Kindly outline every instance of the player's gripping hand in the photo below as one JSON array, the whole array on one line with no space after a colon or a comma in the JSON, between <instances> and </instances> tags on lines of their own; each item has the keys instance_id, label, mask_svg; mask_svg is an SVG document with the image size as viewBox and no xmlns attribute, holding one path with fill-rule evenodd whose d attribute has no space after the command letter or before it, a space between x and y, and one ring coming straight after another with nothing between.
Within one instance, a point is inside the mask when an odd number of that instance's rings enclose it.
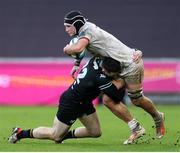
<instances>
[{"instance_id":1,"label":"player's gripping hand","mask_svg":"<svg viewBox=\"0 0 180 153\"><path fill-rule=\"evenodd\" d=\"M133 60L135 63L139 63L142 58L142 51L138 50L137 50L133 52Z\"/></svg>"},{"instance_id":2,"label":"player's gripping hand","mask_svg":"<svg viewBox=\"0 0 180 153\"><path fill-rule=\"evenodd\" d=\"M71 70L70 74L73 79L77 78L75 76L76 73L77 75L79 68L79 67L82 59L78 59L80 58L76 59L75 60L74 65L72 69Z\"/></svg>"},{"instance_id":3,"label":"player's gripping hand","mask_svg":"<svg viewBox=\"0 0 180 153\"><path fill-rule=\"evenodd\" d=\"M71 70L70 74L73 79L77 78L75 76L75 75L77 72L78 74L79 66L74 65L72 69Z\"/></svg>"}]
</instances>

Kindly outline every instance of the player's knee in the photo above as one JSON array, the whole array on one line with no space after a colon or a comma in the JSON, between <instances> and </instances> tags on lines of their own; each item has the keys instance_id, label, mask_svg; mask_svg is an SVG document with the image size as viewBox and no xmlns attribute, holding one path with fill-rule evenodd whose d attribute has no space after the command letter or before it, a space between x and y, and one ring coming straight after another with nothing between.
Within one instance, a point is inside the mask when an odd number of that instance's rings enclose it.
<instances>
[{"instance_id":1,"label":"player's knee","mask_svg":"<svg viewBox=\"0 0 180 153\"><path fill-rule=\"evenodd\" d=\"M101 128L98 126L94 126L93 128L89 128L88 131L91 137L92 137L96 138L101 136L102 134Z\"/></svg>"},{"instance_id":2,"label":"player's knee","mask_svg":"<svg viewBox=\"0 0 180 153\"><path fill-rule=\"evenodd\" d=\"M61 140L63 138L54 130L52 130L51 133L51 139L57 142Z\"/></svg>"},{"instance_id":3,"label":"player's knee","mask_svg":"<svg viewBox=\"0 0 180 153\"><path fill-rule=\"evenodd\" d=\"M54 130L52 130L51 135L52 140L56 141L57 137L57 135Z\"/></svg>"},{"instance_id":4,"label":"player's knee","mask_svg":"<svg viewBox=\"0 0 180 153\"><path fill-rule=\"evenodd\" d=\"M90 131L91 137L97 138L101 136L102 135L102 131L100 129L98 130Z\"/></svg>"}]
</instances>

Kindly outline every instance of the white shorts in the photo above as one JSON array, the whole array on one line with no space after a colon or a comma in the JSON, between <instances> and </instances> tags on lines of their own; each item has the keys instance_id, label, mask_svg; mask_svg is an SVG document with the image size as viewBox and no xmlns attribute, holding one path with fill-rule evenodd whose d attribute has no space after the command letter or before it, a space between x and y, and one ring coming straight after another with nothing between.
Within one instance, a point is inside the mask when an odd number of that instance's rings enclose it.
<instances>
[{"instance_id":1,"label":"white shorts","mask_svg":"<svg viewBox=\"0 0 180 153\"><path fill-rule=\"evenodd\" d=\"M143 82L144 74L144 69L143 60L141 59L142 60L138 63L137 64L134 62L128 66L123 68L121 74L120 72L120 77L125 80L126 83L129 84L141 84Z\"/></svg>"}]
</instances>

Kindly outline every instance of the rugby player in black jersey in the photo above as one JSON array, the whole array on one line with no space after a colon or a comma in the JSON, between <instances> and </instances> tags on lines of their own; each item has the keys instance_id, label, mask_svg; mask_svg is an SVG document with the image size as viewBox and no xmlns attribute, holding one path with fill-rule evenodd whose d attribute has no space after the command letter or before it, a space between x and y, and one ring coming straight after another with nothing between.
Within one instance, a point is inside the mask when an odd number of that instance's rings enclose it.
<instances>
[{"instance_id":1,"label":"rugby player in black jersey","mask_svg":"<svg viewBox=\"0 0 180 153\"><path fill-rule=\"evenodd\" d=\"M126 112L125 122L126 120L132 131L133 130L136 131L142 131L142 129L144 134L144 128L140 125L138 121L134 119L128 111L125 105L121 102L123 98L126 90L122 87L119 89L113 84L111 80L118 75L121 70L121 67L119 62L112 59L113 58L106 57L103 61L97 58L92 58L82 69L73 83L60 97L58 110L53 123L52 127L39 127L27 130L23 130L19 127L14 128L11 135L8 139L10 143L15 143L19 140L26 138L44 139L48 139L52 140L56 142L60 142L63 140L70 138L98 137L101 136L101 130L100 125L97 114L92 102L101 92L111 98L117 106L117 109L121 109L122 113ZM75 119L79 119L84 126L77 128L73 131L69 131L70 127L77 120ZM135 137L133 141L137 139L140 136L137 132L137 137Z\"/></svg>"}]
</instances>

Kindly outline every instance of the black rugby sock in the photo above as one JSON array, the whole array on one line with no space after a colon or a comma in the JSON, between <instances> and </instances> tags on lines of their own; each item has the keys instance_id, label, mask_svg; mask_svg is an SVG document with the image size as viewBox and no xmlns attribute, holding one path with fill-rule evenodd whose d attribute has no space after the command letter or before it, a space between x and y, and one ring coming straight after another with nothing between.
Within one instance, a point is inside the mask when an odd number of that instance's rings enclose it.
<instances>
[{"instance_id":1,"label":"black rugby sock","mask_svg":"<svg viewBox=\"0 0 180 153\"><path fill-rule=\"evenodd\" d=\"M75 129L71 131L70 131L66 134L62 140L62 141L68 139L76 138L74 134L75 133Z\"/></svg>"},{"instance_id":2,"label":"black rugby sock","mask_svg":"<svg viewBox=\"0 0 180 153\"><path fill-rule=\"evenodd\" d=\"M29 138L33 138L33 137L32 133L33 129L29 129L27 130L22 130L19 134L18 132L17 136L18 139Z\"/></svg>"}]
</instances>

